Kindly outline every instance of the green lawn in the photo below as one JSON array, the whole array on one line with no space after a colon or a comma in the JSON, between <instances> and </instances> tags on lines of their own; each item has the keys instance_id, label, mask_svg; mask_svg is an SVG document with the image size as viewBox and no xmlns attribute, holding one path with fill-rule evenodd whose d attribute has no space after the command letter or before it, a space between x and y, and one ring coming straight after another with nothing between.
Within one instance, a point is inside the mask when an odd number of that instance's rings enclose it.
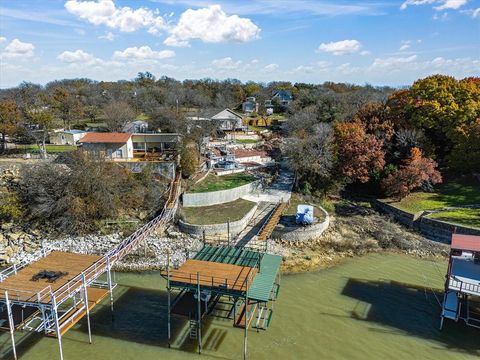
<instances>
[{"instance_id":1,"label":"green lawn","mask_svg":"<svg viewBox=\"0 0 480 360\"><path fill-rule=\"evenodd\" d=\"M411 194L399 202L394 202L390 204L394 206L411 213L414 213L425 210L430 210L452 206L463 205L480 204L480 184L472 182L463 182L449 181L437 187L436 188L434 193L417 192Z\"/></svg>"},{"instance_id":2,"label":"green lawn","mask_svg":"<svg viewBox=\"0 0 480 360\"><path fill-rule=\"evenodd\" d=\"M58 153L65 152L74 151L78 148L76 146L66 145L57 145L47 144L46 147L47 153ZM31 144L25 145L17 144L16 147L17 149L22 151L23 152L28 152L37 153L39 152L39 148L37 144Z\"/></svg>"},{"instance_id":3,"label":"green lawn","mask_svg":"<svg viewBox=\"0 0 480 360\"><path fill-rule=\"evenodd\" d=\"M259 142L259 140L249 139L236 139L236 143L241 144L255 144Z\"/></svg>"},{"instance_id":4,"label":"green lawn","mask_svg":"<svg viewBox=\"0 0 480 360\"><path fill-rule=\"evenodd\" d=\"M217 205L202 207L184 207L180 209L180 215L187 223L199 225L216 224L225 223L229 220L233 222L241 219L254 207L256 203L242 199L231 202Z\"/></svg>"},{"instance_id":5,"label":"green lawn","mask_svg":"<svg viewBox=\"0 0 480 360\"><path fill-rule=\"evenodd\" d=\"M430 215L429 217L439 220L452 223L457 223L463 225L480 228L480 209L457 209L457 210L441 212Z\"/></svg>"},{"instance_id":6,"label":"green lawn","mask_svg":"<svg viewBox=\"0 0 480 360\"><path fill-rule=\"evenodd\" d=\"M198 193L216 191L230 189L244 185L252 182L256 180L256 178L248 174L244 173L236 173L222 176L218 176L213 174L209 174L205 179L198 183L193 186L188 192L193 193Z\"/></svg>"}]
</instances>

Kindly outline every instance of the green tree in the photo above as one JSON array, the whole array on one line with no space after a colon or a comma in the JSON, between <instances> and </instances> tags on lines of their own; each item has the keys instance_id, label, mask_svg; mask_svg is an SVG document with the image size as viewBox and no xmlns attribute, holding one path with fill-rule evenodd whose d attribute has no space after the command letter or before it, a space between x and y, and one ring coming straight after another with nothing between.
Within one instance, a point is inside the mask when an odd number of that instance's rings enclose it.
<instances>
[{"instance_id":1,"label":"green tree","mask_svg":"<svg viewBox=\"0 0 480 360\"><path fill-rule=\"evenodd\" d=\"M180 164L183 176L188 177L194 175L197 171L199 163L199 154L196 143L192 141L185 140L182 145L181 154Z\"/></svg>"},{"instance_id":2,"label":"green tree","mask_svg":"<svg viewBox=\"0 0 480 360\"><path fill-rule=\"evenodd\" d=\"M480 117L474 123L462 126L457 128L454 137L454 144L453 149L449 157L449 165L454 169L462 173L471 173L480 171Z\"/></svg>"},{"instance_id":3,"label":"green tree","mask_svg":"<svg viewBox=\"0 0 480 360\"><path fill-rule=\"evenodd\" d=\"M32 134L36 141L40 149L40 154L42 159L47 159L46 141L48 136L49 131L52 129L54 117L52 113L49 109L45 108L38 108L27 112L27 118L34 126L35 124L36 129L32 130Z\"/></svg>"},{"instance_id":4,"label":"green tree","mask_svg":"<svg viewBox=\"0 0 480 360\"><path fill-rule=\"evenodd\" d=\"M16 103L11 100L4 100L0 102L0 132L2 135L2 141L1 152L4 152L6 148L6 135L12 136L18 128L21 117L21 113L17 107Z\"/></svg>"}]
</instances>

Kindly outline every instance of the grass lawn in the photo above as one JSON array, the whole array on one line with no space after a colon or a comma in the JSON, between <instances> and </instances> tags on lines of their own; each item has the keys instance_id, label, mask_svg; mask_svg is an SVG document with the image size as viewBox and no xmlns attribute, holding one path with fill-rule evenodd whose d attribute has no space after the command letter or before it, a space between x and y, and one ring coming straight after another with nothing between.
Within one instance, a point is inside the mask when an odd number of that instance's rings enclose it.
<instances>
[{"instance_id":1,"label":"grass lawn","mask_svg":"<svg viewBox=\"0 0 480 360\"><path fill-rule=\"evenodd\" d=\"M256 203L242 199L231 202L222 204L203 207L184 207L180 209L180 214L187 223L199 225L216 224L225 223L229 220L233 222L241 219L254 207Z\"/></svg>"},{"instance_id":2,"label":"grass lawn","mask_svg":"<svg viewBox=\"0 0 480 360\"><path fill-rule=\"evenodd\" d=\"M251 139L236 139L236 143L241 144L255 144L259 142L259 140Z\"/></svg>"},{"instance_id":3,"label":"grass lawn","mask_svg":"<svg viewBox=\"0 0 480 360\"><path fill-rule=\"evenodd\" d=\"M312 202L310 202L304 199L304 197L300 194L296 193L292 193L290 200L290 204L289 206L284 213L284 215L288 215L292 216L296 215L297 211L297 206L301 204L308 204ZM315 203L312 203L314 206L314 217L318 218L320 221L324 220L325 216L323 212L318 208Z\"/></svg>"},{"instance_id":4,"label":"grass lawn","mask_svg":"<svg viewBox=\"0 0 480 360\"><path fill-rule=\"evenodd\" d=\"M78 148L76 146L66 145L57 145L47 144L46 147L47 153L58 153L65 152L74 151ZM16 144L16 149L20 150L23 152L30 152L37 153L39 152L39 148L37 144L27 144L29 145Z\"/></svg>"},{"instance_id":5,"label":"grass lawn","mask_svg":"<svg viewBox=\"0 0 480 360\"><path fill-rule=\"evenodd\" d=\"M252 182L256 180L256 178L248 174L244 173L236 173L222 176L218 176L213 174L209 174L205 179L198 183L193 186L188 192L192 193L196 193L216 191L230 189L244 185Z\"/></svg>"},{"instance_id":6,"label":"grass lawn","mask_svg":"<svg viewBox=\"0 0 480 360\"><path fill-rule=\"evenodd\" d=\"M411 213L415 213L424 210L428 210L459 205L480 204L480 184L471 182L463 182L449 181L435 188L436 192L433 193L417 192L411 194L399 202L394 202L390 204L394 206Z\"/></svg>"},{"instance_id":7,"label":"grass lawn","mask_svg":"<svg viewBox=\"0 0 480 360\"><path fill-rule=\"evenodd\" d=\"M441 212L430 215L429 217L439 220L451 223L457 223L463 225L480 228L480 209L457 209L457 210Z\"/></svg>"}]
</instances>

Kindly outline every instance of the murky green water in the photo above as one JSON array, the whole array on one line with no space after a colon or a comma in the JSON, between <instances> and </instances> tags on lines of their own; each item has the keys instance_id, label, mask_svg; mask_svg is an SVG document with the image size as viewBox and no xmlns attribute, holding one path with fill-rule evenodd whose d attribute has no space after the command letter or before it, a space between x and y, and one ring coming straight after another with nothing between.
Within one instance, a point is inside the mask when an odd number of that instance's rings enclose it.
<instances>
[{"instance_id":1,"label":"murky green water","mask_svg":"<svg viewBox=\"0 0 480 360\"><path fill-rule=\"evenodd\" d=\"M271 327L265 332L248 331L248 354L251 359L478 359L480 355L480 330L449 322L443 331L439 332L439 307L432 292L424 290L426 284L441 290L446 262L435 263L401 255L384 255L377 254L351 260L334 268L314 273L283 277L279 300L275 304ZM173 349L166 348L165 296L164 283L158 274L117 274L117 280L121 285L116 291L116 317L113 323L108 305L98 306L92 315L93 345L88 344L85 321L66 334L63 339L65 360L92 359L239 359L243 357L243 330L233 328L231 322L215 320L208 324L204 336L204 352L201 357L195 354L195 344L189 340ZM20 347L21 359L49 360L59 358L56 339L41 337L30 338ZM175 319L173 331L180 335L186 324L184 320ZM10 338L5 334L0 337L0 347L8 344Z\"/></svg>"}]
</instances>

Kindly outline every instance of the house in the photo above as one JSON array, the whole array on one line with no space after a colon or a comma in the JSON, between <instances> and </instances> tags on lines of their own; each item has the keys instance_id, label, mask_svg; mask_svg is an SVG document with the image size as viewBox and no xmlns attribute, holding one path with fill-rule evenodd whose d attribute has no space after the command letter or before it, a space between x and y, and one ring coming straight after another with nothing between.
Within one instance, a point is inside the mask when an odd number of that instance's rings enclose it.
<instances>
[{"instance_id":1,"label":"house","mask_svg":"<svg viewBox=\"0 0 480 360\"><path fill-rule=\"evenodd\" d=\"M259 104L256 102L256 98L254 97L247 97L245 102L242 103L242 111L245 113L249 113L258 112L258 108Z\"/></svg>"},{"instance_id":2,"label":"house","mask_svg":"<svg viewBox=\"0 0 480 360\"><path fill-rule=\"evenodd\" d=\"M140 120L136 120L128 123L124 126L123 131L129 133L144 133L148 131L148 122Z\"/></svg>"},{"instance_id":3,"label":"house","mask_svg":"<svg viewBox=\"0 0 480 360\"><path fill-rule=\"evenodd\" d=\"M83 146L84 150L98 156L104 156L113 160L122 161L155 161L159 162L164 161L171 161L175 159L177 143L179 143L181 135L173 133L103 133L88 133L80 142Z\"/></svg>"},{"instance_id":4,"label":"house","mask_svg":"<svg viewBox=\"0 0 480 360\"><path fill-rule=\"evenodd\" d=\"M82 138L88 133L82 130L61 130L50 134L50 143L51 143L55 145L76 145L78 141L82 139Z\"/></svg>"},{"instance_id":5,"label":"house","mask_svg":"<svg viewBox=\"0 0 480 360\"><path fill-rule=\"evenodd\" d=\"M218 123L218 129L225 131L238 130L245 130L246 127L243 124L243 120L242 116L227 108L210 118L212 121Z\"/></svg>"},{"instance_id":6,"label":"house","mask_svg":"<svg viewBox=\"0 0 480 360\"><path fill-rule=\"evenodd\" d=\"M291 91L287 90L275 90L273 93L272 97L272 101L276 101L282 106L287 107L293 101L293 97Z\"/></svg>"},{"instance_id":7,"label":"house","mask_svg":"<svg viewBox=\"0 0 480 360\"><path fill-rule=\"evenodd\" d=\"M132 159L134 150L132 138L132 133L92 132L87 134L79 141L83 146L84 150L96 156L104 156L111 159L125 160Z\"/></svg>"}]
</instances>

